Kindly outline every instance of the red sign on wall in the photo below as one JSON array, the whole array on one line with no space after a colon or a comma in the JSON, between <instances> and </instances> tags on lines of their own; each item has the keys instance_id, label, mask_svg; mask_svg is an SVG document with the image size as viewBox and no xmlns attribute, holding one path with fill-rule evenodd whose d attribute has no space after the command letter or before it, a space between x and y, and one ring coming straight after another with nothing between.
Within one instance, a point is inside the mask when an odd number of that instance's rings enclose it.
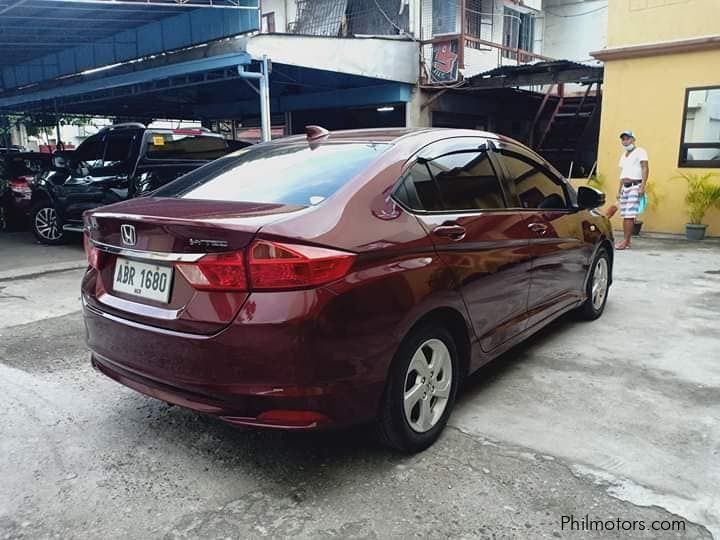
<instances>
[{"instance_id":1,"label":"red sign on wall","mask_svg":"<svg viewBox=\"0 0 720 540\"><path fill-rule=\"evenodd\" d=\"M448 83L456 81L458 78L459 59L458 52L458 40L448 40L448 41L433 43L432 65L430 78L430 82L435 83Z\"/></svg>"}]
</instances>

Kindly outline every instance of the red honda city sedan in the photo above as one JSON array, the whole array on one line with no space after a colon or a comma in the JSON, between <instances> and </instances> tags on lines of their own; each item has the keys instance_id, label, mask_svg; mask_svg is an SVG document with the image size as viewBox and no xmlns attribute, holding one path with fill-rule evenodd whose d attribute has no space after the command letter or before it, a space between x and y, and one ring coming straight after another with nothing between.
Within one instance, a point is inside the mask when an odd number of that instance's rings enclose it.
<instances>
[{"instance_id":1,"label":"red honda city sedan","mask_svg":"<svg viewBox=\"0 0 720 540\"><path fill-rule=\"evenodd\" d=\"M463 378L571 309L588 320L602 315L612 278L613 240L609 221L595 210L604 203L604 194L583 186L577 191L541 157L509 138L479 131L444 129L397 129L330 132L311 126L308 133L242 149L187 174L147 196L90 211L83 217L89 266L81 286L88 343L95 368L124 385L155 398L218 417L233 424L290 429L314 429L374 421L385 443L406 451L420 451L433 443L445 426Z\"/></svg>"}]
</instances>

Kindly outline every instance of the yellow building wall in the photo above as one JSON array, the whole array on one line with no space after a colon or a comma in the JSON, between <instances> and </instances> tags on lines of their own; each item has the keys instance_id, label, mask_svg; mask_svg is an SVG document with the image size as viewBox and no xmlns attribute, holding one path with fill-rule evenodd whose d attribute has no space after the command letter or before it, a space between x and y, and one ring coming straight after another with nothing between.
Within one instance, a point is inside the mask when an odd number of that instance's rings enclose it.
<instances>
[{"instance_id":1,"label":"yellow building wall","mask_svg":"<svg viewBox=\"0 0 720 540\"><path fill-rule=\"evenodd\" d=\"M720 0L608 0L608 48L668 41L720 34Z\"/></svg>"},{"instance_id":2,"label":"yellow building wall","mask_svg":"<svg viewBox=\"0 0 720 540\"><path fill-rule=\"evenodd\" d=\"M622 152L618 133L627 129L635 131L638 145L643 147L649 152L650 180L661 199L658 208L648 210L642 216L643 230L655 232L683 233L688 220L684 201L686 186L684 180L673 179L679 171L695 173L712 172L720 174L720 169L678 168L679 151L686 89L690 87L720 85L720 49L708 51L609 61L605 62L605 75L599 148L598 171L606 180L604 187L609 205L615 201L619 179L618 161ZM720 210L710 209L705 218L708 235L720 236ZM705 2L697 0L685 4L720 4L720 0ZM620 228L621 219L618 214L613 220L615 227ZM617 0L619 5L629 0ZM714 24L720 25L720 17Z\"/></svg>"}]
</instances>

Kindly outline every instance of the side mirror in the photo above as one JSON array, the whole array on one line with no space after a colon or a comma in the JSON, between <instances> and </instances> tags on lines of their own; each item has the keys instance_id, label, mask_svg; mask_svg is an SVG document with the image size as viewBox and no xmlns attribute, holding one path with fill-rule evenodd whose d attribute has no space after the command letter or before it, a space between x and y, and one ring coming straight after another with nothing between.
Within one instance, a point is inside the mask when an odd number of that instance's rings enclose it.
<instances>
[{"instance_id":1,"label":"side mirror","mask_svg":"<svg viewBox=\"0 0 720 540\"><path fill-rule=\"evenodd\" d=\"M52 163L54 168L58 170L69 169L69 162L68 158L62 155L54 155L52 158Z\"/></svg>"},{"instance_id":2,"label":"side mirror","mask_svg":"<svg viewBox=\"0 0 720 540\"><path fill-rule=\"evenodd\" d=\"M578 188L577 199L578 207L582 209L593 209L598 208L604 205L606 198L604 193L591 187L583 186Z\"/></svg>"}]
</instances>

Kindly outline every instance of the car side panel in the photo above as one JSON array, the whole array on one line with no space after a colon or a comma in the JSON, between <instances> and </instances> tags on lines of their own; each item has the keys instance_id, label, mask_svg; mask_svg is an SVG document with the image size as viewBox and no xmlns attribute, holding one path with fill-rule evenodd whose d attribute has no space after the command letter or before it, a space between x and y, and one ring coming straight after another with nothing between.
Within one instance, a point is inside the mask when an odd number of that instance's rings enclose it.
<instances>
[{"instance_id":1,"label":"car side panel","mask_svg":"<svg viewBox=\"0 0 720 540\"><path fill-rule=\"evenodd\" d=\"M515 212L496 211L483 213L418 215L418 219L422 222L432 237L439 254L449 269L456 285L462 293L475 333L484 351L490 351L522 331L527 323L527 302L532 263L528 237L523 215ZM458 240L438 237L432 234L433 229L448 223L457 224L466 229L465 237Z\"/></svg>"},{"instance_id":2,"label":"car side panel","mask_svg":"<svg viewBox=\"0 0 720 540\"><path fill-rule=\"evenodd\" d=\"M317 389L317 397L303 401L303 406L319 405L330 411L333 423L340 424L369 420L375 417L393 358L404 336L421 318L438 309L451 310L463 317L464 305L447 269L417 221L410 215L404 234L414 234L416 241L386 245L358 255L352 271L343 279L321 288L304 291L256 292L250 294L232 323L215 335L203 336L169 331L132 322L112 324L98 314L87 296L96 288L96 272L87 272L83 286L90 347L100 359L110 360L120 370L135 374L148 384L156 381L192 395L205 396L216 404L215 414L252 416L271 407L302 406L283 397L288 388L300 388L309 396ZM471 324L464 318L468 336L472 336Z\"/></svg>"},{"instance_id":3,"label":"car side panel","mask_svg":"<svg viewBox=\"0 0 720 540\"><path fill-rule=\"evenodd\" d=\"M530 326L571 304L575 304L584 294L583 286L593 248L592 244L585 241L578 212L568 211L544 211L529 213L528 218L529 223L542 223L548 227L542 234L534 234L529 243L533 258L528 306Z\"/></svg>"}]
</instances>

